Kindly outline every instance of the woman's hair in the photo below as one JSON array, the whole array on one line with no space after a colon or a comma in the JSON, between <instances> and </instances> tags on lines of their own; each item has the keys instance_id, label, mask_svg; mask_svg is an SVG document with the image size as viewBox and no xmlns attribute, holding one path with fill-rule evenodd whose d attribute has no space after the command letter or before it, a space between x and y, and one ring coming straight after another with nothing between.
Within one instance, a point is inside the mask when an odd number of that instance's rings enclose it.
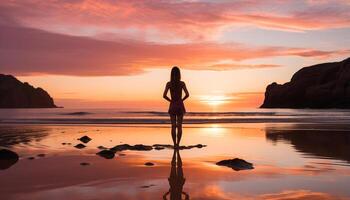
<instances>
[{"instance_id":1,"label":"woman's hair","mask_svg":"<svg viewBox=\"0 0 350 200\"><path fill-rule=\"evenodd\" d=\"M176 66L174 66L171 71L171 74L170 81L172 84L176 84L180 82L181 78L181 76L180 69Z\"/></svg>"}]
</instances>

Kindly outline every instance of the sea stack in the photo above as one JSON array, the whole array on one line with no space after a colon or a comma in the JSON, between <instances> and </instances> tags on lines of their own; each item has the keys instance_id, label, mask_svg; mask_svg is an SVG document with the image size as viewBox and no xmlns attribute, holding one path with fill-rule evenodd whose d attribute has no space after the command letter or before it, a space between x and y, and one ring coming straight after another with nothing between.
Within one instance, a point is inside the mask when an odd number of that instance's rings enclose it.
<instances>
[{"instance_id":1,"label":"sea stack","mask_svg":"<svg viewBox=\"0 0 350 200\"><path fill-rule=\"evenodd\" d=\"M35 88L27 83L23 83L11 75L0 74L0 108L56 108L56 106L53 99L46 91L41 88Z\"/></svg>"},{"instance_id":2,"label":"sea stack","mask_svg":"<svg viewBox=\"0 0 350 200\"><path fill-rule=\"evenodd\" d=\"M302 68L294 74L290 82L280 85L282 84L273 83L267 86L265 94L265 98L261 108L350 108L350 57L340 62L324 63Z\"/></svg>"}]
</instances>

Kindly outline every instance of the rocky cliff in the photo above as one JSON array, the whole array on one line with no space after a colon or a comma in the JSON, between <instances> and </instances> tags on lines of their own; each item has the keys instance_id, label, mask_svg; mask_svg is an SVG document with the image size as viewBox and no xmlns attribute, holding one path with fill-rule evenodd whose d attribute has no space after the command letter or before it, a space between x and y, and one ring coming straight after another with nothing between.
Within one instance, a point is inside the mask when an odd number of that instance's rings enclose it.
<instances>
[{"instance_id":1,"label":"rocky cliff","mask_svg":"<svg viewBox=\"0 0 350 200\"><path fill-rule=\"evenodd\" d=\"M18 80L14 77L10 75L6 75L0 74L0 108L54 108L56 107L53 100L47 92L41 88L35 88L27 83L23 83Z\"/></svg>"},{"instance_id":2,"label":"rocky cliff","mask_svg":"<svg viewBox=\"0 0 350 200\"><path fill-rule=\"evenodd\" d=\"M305 67L301 69L293 75L291 81L281 85L274 82L266 87L265 98L261 108L350 108L350 58L349 58L340 62L326 63Z\"/></svg>"}]
</instances>

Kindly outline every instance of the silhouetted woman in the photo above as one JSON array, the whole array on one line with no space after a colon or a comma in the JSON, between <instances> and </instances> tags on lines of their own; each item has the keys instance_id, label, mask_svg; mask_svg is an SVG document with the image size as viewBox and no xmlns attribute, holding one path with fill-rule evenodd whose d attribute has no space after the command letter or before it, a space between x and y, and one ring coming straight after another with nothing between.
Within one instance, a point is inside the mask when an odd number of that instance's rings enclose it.
<instances>
[{"instance_id":1,"label":"silhouetted woman","mask_svg":"<svg viewBox=\"0 0 350 200\"><path fill-rule=\"evenodd\" d=\"M164 98L171 103L170 104L168 112L170 116L172 126L171 128L171 132L174 145L176 149L179 145L182 135L182 128L183 116L186 112L185 107L183 101L189 97L189 94L185 84L181 79L180 69L178 67L174 66L171 71L170 82L167 83L163 94L163 98ZM171 98L168 97L167 94L170 89ZM182 91L186 92L184 97L182 97ZM177 135L176 132L176 128L177 130Z\"/></svg>"},{"instance_id":2,"label":"silhouetted woman","mask_svg":"<svg viewBox=\"0 0 350 200\"><path fill-rule=\"evenodd\" d=\"M174 149L174 151L171 164L171 169L170 174L168 179L169 185L170 187L168 192L166 192L163 196L163 200L167 200L167 198L168 194L170 198L169 200L180 200L184 199L181 197L185 196L185 200L189 200L189 195L185 192L183 190L184 185L186 180L184 176L182 165L182 161L180 156L179 149Z\"/></svg>"}]
</instances>

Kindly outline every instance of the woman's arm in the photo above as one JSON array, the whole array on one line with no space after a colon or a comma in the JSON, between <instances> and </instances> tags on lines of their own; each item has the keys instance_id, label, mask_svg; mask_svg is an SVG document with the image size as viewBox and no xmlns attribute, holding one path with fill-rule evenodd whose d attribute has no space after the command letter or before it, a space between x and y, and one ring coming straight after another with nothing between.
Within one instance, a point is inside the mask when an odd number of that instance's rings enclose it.
<instances>
[{"instance_id":1,"label":"woman's arm","mask_svg":"<svg viewBox=\"0 0 350 200\"><path fill-rule=\"evenodd\" d=\"M170 190L163 195L163 200L167 200L167 196L170 192Z\"/></svg>"},{"instance_id":2,"label":"woman's arm","mask_svg":"<svg viewBox=\"0 0 350 200\"><path fill-rule=\"evenodd\" d=\"M168 92L170 87L169 83L167 83L165 89L163 93L163 98L170 102L171 102L171 100L167 95Z\"/></svg>"},{"instance_id":3,"label":"woman's arm","mask_svg":"<svg viewBox=\"0 0 350 200\"><path fill-rule=\"evenodd\" d=\"M182 100L184 101L185 100L189 97L189 93L186 87L185 83L183 83L183 89L185 93L185 95Z\"/></svg>"}]
</instances>

